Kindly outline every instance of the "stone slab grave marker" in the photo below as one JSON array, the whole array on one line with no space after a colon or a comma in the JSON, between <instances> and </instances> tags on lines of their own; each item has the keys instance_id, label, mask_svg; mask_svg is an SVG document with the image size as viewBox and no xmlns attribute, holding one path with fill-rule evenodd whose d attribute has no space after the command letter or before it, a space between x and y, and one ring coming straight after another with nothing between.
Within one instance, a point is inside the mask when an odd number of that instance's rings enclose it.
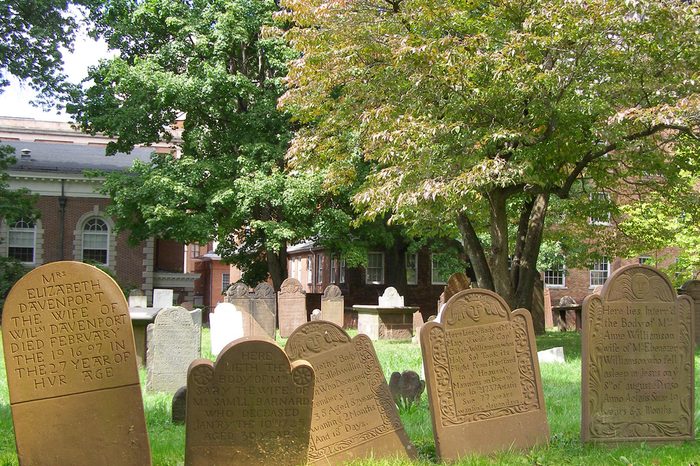
<instances>
[{"instance_id":1,"label":"stone slab grave marker","mask_svg":"<svg viewBox=\"0 0 700 466\"><path fill-rule=\"evenodd\" d=\"M344 325L344 298L339 287L335 285L330 285L325 289L321 299L321 318L326 321L332 322L342 328Z\"/></svg>"},{"instance_id":2,"label":"stone slab grave marker","mask_svg":"<svg viewBox=\"0 0 700 466\"><path fill-rule=\"evenodd\" d=\"M382 295L378 299L378 307L404 307L404 297L399 294L397 290L393 287L387 287Z\"/></svg>"},{"instance_id":3,"label":"stone slab grave marker","mask_svg":"<svg viewBox=\"0 0 700 466\"><path fill-rule=\"evenodd\" d=\"M243 337L243 313L230 303L218 303L213 313L209 314L210 328L211 352L214 356L218 355L227 344L239 338Z\"/></svg>"},{"instance_id":4,"label":"stone slab grave marker","mask_svg":"<svg viewBox=\"0 0 700 466\"><path fill-rule=\"evenodd\" d=\"M153 289L153 308L160 309L173 306L173 289Z\"/></svg>"},{"instance_id":5,"label":"stone slab grave marker","mask_svg":"<svg viewBox=\"0 0 700 466\"><path fill-rule=\"evenodd\" d=\"M171 408L171 416L173 424L184 424L186 417L186 399L187 387L183 386L178 389L173 396Z\"/></svg>"},{"instance_id":6,"label":"stone slab grave marker","mask_svg":"<svg viewBox=\"0 0 700 466\"><path fill-rule=\"evenodd\" d=\"M291 360L305 360L312 364L316 372L316 388L313 401L314 407L308 460L310 464L340 464L354 459L371 457L415 457L415 450L405 432L372 344L366 335L358 335L351 339L343 329L332 323L324 321L314 321L302 325L289 337L285 349Z\"/></svg>"},{"instance_id":7,"label":"stone slab grave marker","mask_svg":"<svg viewBox=\"0 0 700 466\"><path fill-rule=\"evenodd\" d=\"M179 306L171 306L162 309L155 318L155 322L149 325L147 331L148 348L147 353L147 374L146 389L152 391L163 391L173 393L187 383L187 371L191 362L200 357L200 335L201 327L197 327L190 312Z\"/></svg>"},{"instance_id":8,"label":"stone slab grave marker","mask_svg":"<svg viewBox=\"0 0 700 466\"><path fill-rule=\"evenodd\" d=\"M449 277L446 285L438 300L438 307L437 311L439 312L444 304L454 295L458 292L471 288L471 279L462 272L458 272L453 274Z\"/></svg>"},{"instance_id":9,"label":"stone slab grave marker","mask_svg":"<svg viewBox=\"0 0 700 466\"><path fill-rule=\"evenodd\" d=\"M696 346L700 346L700 319L698 315L700 312L700 280L690 280L683 284L680 289L680 293L688 296L694 301L694 320L695 324L694 329L694 340Z\"/></svg>"},{"instance_id":10,"label":"stone slab grave marker","mask_svg":"<svg viewBox=\"0 0 700 466\"><path fill-rule=\"evenodd\" d=\"M129 307L136 307L147 308L147 297L144 295L142 290L133 290L129 295L128 299L128 303Z\"/></svg>"},{"instance_id":11,"label":"stone slab grave marker","mask_svg":"<svg viewBox=\"0 0 700 466\"><path fill-rule=\"evenodd\" d=\"M17 282L7 297L2 317L3 342L9 392L19 463L23 465L151 465L151 460L135 354L135 346L126 298L114 280L96 267L77 262L54 262L34 269Z\"/></svg>"},{"instance_id":12,"label":"stone slab grave marker","mask_svg":"<svg viewBox=\"0 0 700 466\"><path fill-rule=\"evenodd\" d=\"M606 282L601 293L587 296L583 304L582 361L582 414L581 437L584 442L616 443L628 441L649 442L694 440L694 373L693 306L689 296L677 296L667 277L652 267L641 265L630 265L617 270Z\"/></svg>"},{"instance_id":13,"label":"stone slab grave marker","mask_svg":"<svg viewBox=\"0 0 700 466\"><path fill-rule=\"evenodd\" d=\"M277 297L273 287L267 283L261 282L255 287L253 295L253 318L259 327L260 331L256 330L254 336L264 335L274 340L275 339L277 324Z\"/></svg>"},{"instance_id":14,"label":"stone slab grave marker","mask_svg":"<svg viewBox=\"0 0 700 466\"><path fill-rule=\"evenodd\" d=\"M505 301L495 293L481 289L472 289L458 292L446 304L440 317L441 323L436 321L425 324L420 335L428 396L437 453L442 461L451 461L470 454L484 454L512 448L525 449L548 442L549 434L531 317L527 310L519 309L511 313Z\"/></svg>"},{"instance_id":15,"label":"stone slab grave marker","mask_svg":"<svg viewBox=\"0 0 700 466\"><path fill-rule=\"evenodd\" d=\"M280 336L283 338L289 337L296 328L307 322L306 303L306 294L298 280L293 278L287 278L282 283L278 295Z\"/></svg>"},{"instance_id":16,"label":"stone slab grave marker","mask_svg":"<svg viewBox=\"0 0 700 466\"><path fill-rule=\"evenodd\" d=\"M204 359L193 362L189 369L187 393L186 438L185 464L189 466L210 465L296 465L305 464L308 449L314 389L314 369L305 361L290 362L283 350L272 341L245 337L225 347L214 364Z\"/></svg>"}]
</instances>

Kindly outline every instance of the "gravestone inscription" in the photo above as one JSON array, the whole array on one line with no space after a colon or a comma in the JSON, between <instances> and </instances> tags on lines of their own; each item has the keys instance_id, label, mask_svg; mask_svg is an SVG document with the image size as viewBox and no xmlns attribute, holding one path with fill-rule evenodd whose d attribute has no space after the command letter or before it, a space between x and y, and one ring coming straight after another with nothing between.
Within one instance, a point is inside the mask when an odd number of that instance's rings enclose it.
<instances>
[{"instance_id":1,"label":"gravestone inscription","mask_svg":"<svg viewBox=\"0 0 700 466\"><path fill-rule=\"evenodd\" d=\"M521 309L511 312L504 300L493 292L481 289L472 289L458 292L446 304L440 316L440 323L433 321L424 325L420 337L437 454L442 460L451 461L468 454L483 454L511 448L528 448L548 441L549 434L531 317L528 311Z\"/></svg>"},{"instance_id":2,"label":"gravestone inscription","mask_svg":"<svg viewBox=\"0 0 700 466\"><path fill-rule=\"evenodd\" d=\"M334 323L342 328L344 325L344 298L339 287L335 285L329 285L324 291L321 300L321 319Z\"/></svg>"},{"instance_id":3,"label":"gravestone inscription","mask_svg":"<svg viewBox=\"0 0 700 466\"><path fill-rule=\"evenodd\" d=\"M358 335L351 339L343 329L333 323L322 321L314 321L302 325L289 337L285 349L291 360L305 360L312 364L316 372L316 387L313 400L314 406L308 462L312 464L339 464L359 458L374 457L415 457L415 450L405 432L372 344L366 335Z\"/></svg>"},{"instance_id":4,"label":"gravestone inscription","mask_svg":"<svg viewBox=\"0 0 700 466\"><path fill-rule=\"evenodd\" d=\"M599 443L633 441L653 442L690 440L694 439L694 355L692 302L688 296L677 296L667 277L652 267L641 265L630 265L617 270L608 280L600 293L587 296L583 303L582 364L582 415L581 436L583 441Z\"/></svg>"},{"instance_id":5,"label":"gravestone inscription","mask_svg":"<svg viewBox=\"0 0 700 466\"><path fill-rule=\"evenodd\" d=\"M283 338L289 337L295 329L307 321L306 302L306 294L298 280L293 278L288 278L283 281L278 295L280 336Z\"/></svg>"},{"instance_id":6,"label":"gravestone inscription","mask_svg":"<svg viewBox=\"0 0 700 466\"><path fill-rule=\"evenodd\" d=\"M305 361L296 361L291 363L281 348L272 341L245 337L225 347L215 363L202 359L193 362L188 373L185 464L189 466L220 464L263 465L299 465L305 463L308 449L314 389L314 369Z\"/></svg>"},{"instance_id":7,"label":"gravestone inscription","mask_svg":"<svg viewBox=\"0 0 700 466\"><path fill-rule=\"evenodd\" d=\"M126 300L120 288L112 278L97 268L80 262L55 262L35 268L17 282L7 297L2 317L3 342L9 392L19 464L150 465L150 455L136 361L134 339Z\"/></svg>"}]
</instances>

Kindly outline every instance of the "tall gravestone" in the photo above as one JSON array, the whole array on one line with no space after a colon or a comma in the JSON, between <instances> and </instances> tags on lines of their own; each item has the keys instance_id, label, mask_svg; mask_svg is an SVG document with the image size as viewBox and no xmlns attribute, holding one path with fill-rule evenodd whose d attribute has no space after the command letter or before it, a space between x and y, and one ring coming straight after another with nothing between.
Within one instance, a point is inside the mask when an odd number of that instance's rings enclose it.
<instances>
[{"instance_id":1,"label":"tall gravestone","mask_svg":"<svg viewBox=\"0 0 700 466\"><path fill-rule=\"evenodd\" d=\"M155 319L154 323L148 326L147 371L146 389L153 391L163 391L173 393L186 384L187 372L190 363L200 357L200 329L195 324L189 311L182 307L172 306L161 310Z\"/></svg>"},{"instance_id":2,"label":"tall gravestone","mask_svg":"<svg viewBox=\"0 0 700 466\"><path fill-rule=\"evenodd\" d=\"M280 337L285 338L290 336L294 330L307 321L306 300L306 294L299 281L293 278L287 278L282 284L278 296Z\"/></svg>"},{"instance_id":3,"label":"tall gravestone","mask_svg":"<svg viewBox=\"0 0 700 466\"><path fill-rule=\"evenodd\" d=\"M209 316L210 326L210 334L211 352L214 356L218 355L227 344L239 338L243 337L243 313L230 303L219 303L214 310Z\"/></svg>"},{"instance_id":4,"label":"tall gravestone","mask_svg":"<svg viewBox=\"0 0 700 466\"><path fill-rule=\"evenodd\" d=\"M522 308L511 312L505 301L495 293L481 289L470 289L458 293L448 300L441 314L440 323L433 321L424 325L420 335L428 394L437 454L443 461L451 461L469 454L483 454L511 448L521 449L548 442L549 434L533 329L530 313Z\"/></svg>"},{"instance_id":5,"label":"tall gravestone","mask_svg":"<svg viewBox=\"0 0 700 466\"><path fill-rule=\"evenodd\" d=\"M321 318L326 321L332 322L342 328L344 325L344 298L339 287L335 285L330 285L325 289L321 299Z\"/></svg>"},{"instance_id":6,"label":"tall gravestone","mask_svg":"<svg viewBox=\"0 0 700 466\"><path fill-rule=\"evenodd\" d=\"M693 304L688 296L677 296L667 277L657 270L648 266L632 265L617 270L607 281L600 294L589 295L583 303L582 362L582 416L581 435L583 441L604 443L608 442L641 441L648 442L694 440L694 377Z\"/></svg>"},{"instance_id":7,"label":"tall gravestone","mask_svg":"<svg viewBox=\"0 0 700 466\"><path fill-rule=\"evenodd\" d=\"M274 340L275 338L277 322L277 301L275 292L273 287L267 283L261 282L255 287L253 295L253 319L255 323L253 327L254 336L266 336Z\"/></svg>"},{"instance_id":8,"label":"tall gravestone","mask_svg":"<svg viewBox=\"0 0 700 466\"><path fill-rule=\"evenodd\" d=\"M151 465L151 460L135 354L135 346L126 298L114 280L96 267L77 262L54 262L34 269L17 282L6 299L2 319L3 342L11 407L19 462L23 465L57 464L74 465Z\"/></svg>"},{"instance_id":9,"label":"tall gravestone","mask_svg":"<svg viewBox=\"0 0 700 466\"><path fill-rule=\"evenodd\" d=\"M313 400L314 407L308 460L310 464L339 464L356 459L371 457L415 457L415 451L404 430L395 404L370 339L363 334L351 339L343 329L333 323L322 321L314 321L302 325L289 337L285 349L291 360L305 360L312 364L316 373L316 387Z\"/></svg>"},{"instance_id":10,"label":"tall gravestone","mask_svg":"<svg viewBox=\"0 0 700 466\"><path fill-rule=\"evenodd\" d=\"M189 369L187 391L185 464L189 466L207 465L299 465L305 463L308 449L314 389L314 369L305 361L290 362L281 348L271 341L246 337L225 347L215 363L204 359L193 362Z\"/></svg>"},{"instance_id":11,"label":"tall gravestone","mask_svg":"<svg viewBox=\"0 0 700 466\"><path fill-rule=\"evenodd\" d=\"M700 280L691 280L684 283L680 289L680 293L689 296L694 302L694 340L696 346L700 346L700 316L697 315L700 313Z\"/></svg>"}]
</instances>

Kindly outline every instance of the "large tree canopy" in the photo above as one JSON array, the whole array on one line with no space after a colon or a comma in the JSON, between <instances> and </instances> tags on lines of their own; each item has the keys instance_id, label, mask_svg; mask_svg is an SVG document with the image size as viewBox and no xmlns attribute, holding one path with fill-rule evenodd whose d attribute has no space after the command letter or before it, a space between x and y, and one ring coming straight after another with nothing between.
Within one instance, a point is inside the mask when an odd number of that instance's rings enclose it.
<instances>
[{"instance_id":1,"label":"large tree canopy","mask_svg":"<svg viewBox=\"0 0 700 466\"><path fill-rule=\"evenodd\" d=\"M296 167L316 166L331 171L328 180L336 184L356 179L347 155L358 150L375 167L354 200L370 217L390 212L394 219L424 224L456 223L479 285L499 292L512 306L530 308L537 261L550 203L575 197L583 204L608 188L634 180L635 193L651 192L655 184L673 182L675 173L687 167L687 159L676 155L673 139L684 134L696 152L700 126L700 13L697 2L600 0L584 1L563 0L439 2L432 0L285 0L285 19L292 26L286 36L302 55L291 66L288 78L290 88L280 101L303 126L294 139L289 155ZM623 201L623 197L605 198L607 202Z\"/></svg>"}]
</instances>

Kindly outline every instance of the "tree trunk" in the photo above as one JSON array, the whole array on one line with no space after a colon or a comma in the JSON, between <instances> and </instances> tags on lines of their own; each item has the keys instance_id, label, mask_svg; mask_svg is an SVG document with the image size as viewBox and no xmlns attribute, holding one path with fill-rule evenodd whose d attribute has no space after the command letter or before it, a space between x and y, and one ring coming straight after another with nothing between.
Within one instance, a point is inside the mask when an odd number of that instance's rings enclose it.
<instances>
[{"instance_id":1,"label":"tree trunk","mask_svg":"<svg viewBox=\"0 0 700 466\"><path fill-rule=\"evenodd\" d=\"M490 192L488 198L490 206L490 234L492 243L491 246L491 272L493 279L494 290L512 307L514 307L515 301L515 295L510 278L508 262L508 223L506 203L507 198L505 194L502 190L495 190Z\"/></svg>"},{"instance_id":2,"label":"tree trunk","mask_svg":"<svg viewBox=\"0 0 700 466\"><path fill-rule=\"evenodd\" d=\"M287 278L287 259L286 244L284 244L279 250L267 249L266 253L268 272L273 283L273 286L276 291L279 291L281 287L281 283Z\"/></svg>"},{"instance_id":3,"label":"tree trunk","mask_svg":"<svg viewBox=\"0 0 700 466\"><path fill-rule=\"evenodd\" d=\"M494 291L494 287L490 269L483 247L477 235L469 218L463 213L459 213L457 217L457 222L462 238L463 247L468 257L477 282L478 287Z\"/></svg>"},{"instance_id":4,"label":"tree trunk","mask_svg":"<svg viewBox=\"0 0 700 466\"><path fill-rule=\"evenodd\" d=\"M394 235L394 242L391 248L387 250L386 265L386 280L387 286L392 286L397 289L400 295L405 296L407 287L405 255L407 250L407 242L399 235Z\"/></svg>"}]
</instances>

